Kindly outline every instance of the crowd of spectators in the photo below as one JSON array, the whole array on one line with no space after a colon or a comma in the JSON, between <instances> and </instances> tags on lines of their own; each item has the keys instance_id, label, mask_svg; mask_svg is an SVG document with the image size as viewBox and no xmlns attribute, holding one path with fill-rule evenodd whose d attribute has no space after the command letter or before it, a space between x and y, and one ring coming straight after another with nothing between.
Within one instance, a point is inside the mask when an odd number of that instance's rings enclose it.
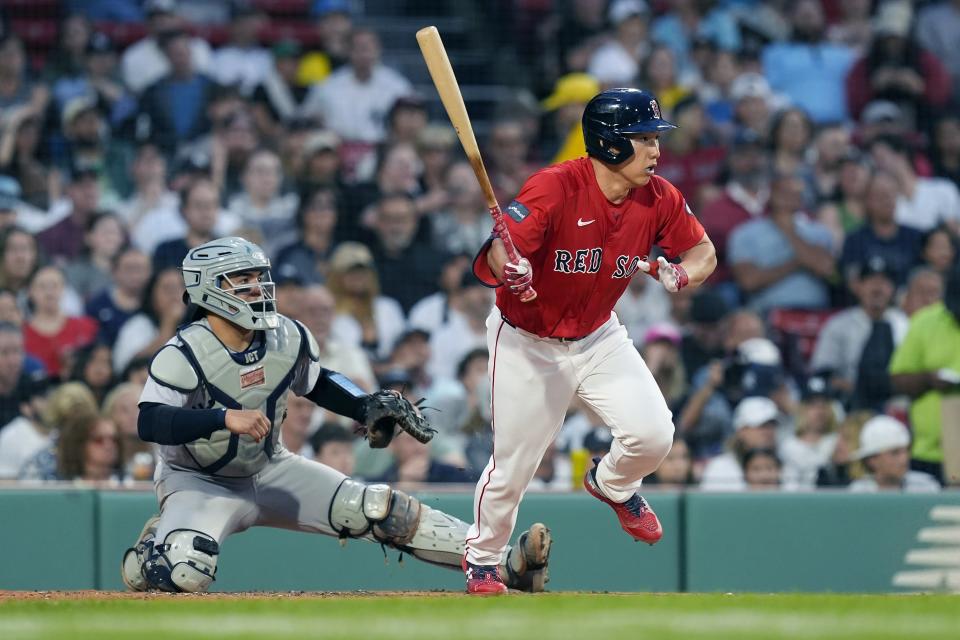
<instances>
[{"instance_id":1,"label":"crowd of spectators","mask_svg":"<svg viewBox=\"0 0 960 640\"><path fill-rule=\"evenodd\" d=\"M324 366L341 371L367 390L385 386L426 402L440 435L426 448L401 435L387 450L369 451L350 421L293 398L282 435L287 448L368 480L472 483L492 448L484 325L494 294L471 275L472 256L491 230L482 193L436 100L393 68L359 1L327 0L300 3L315 32L310 44L273 35L269 0L91 0L57 3L56 47L37 52L0 7L0 480L147 481L153 476L155 452L136 437L137 402L152 354L175 334L185 311L179 265L189 249L221 235L241 235L262 245L272 259L280 312L304 322L320 344ZM718 249L719 268L702 289L672 295L638 272L616 308L674 412L677 442L650 485L726 490L839 488L929 491L960 482L960 453L944 431L960 427L960 277L957 273L960 190L960 2L883 0L501 0L477 5L478 14L503 21L505 32L487 36L514 68L509 94L477 129L499 202L508 203L532 171L584 154L579 122L585 101L605 86L638 86L654 92L678 130L663 137L657 173L678 185ZM609 430L587 405L576 400L534 480L538 489L575 489L585 460L609 448ZM143 36L125 42L118 25L139 27Z\"/></svg>"}]
</instances>

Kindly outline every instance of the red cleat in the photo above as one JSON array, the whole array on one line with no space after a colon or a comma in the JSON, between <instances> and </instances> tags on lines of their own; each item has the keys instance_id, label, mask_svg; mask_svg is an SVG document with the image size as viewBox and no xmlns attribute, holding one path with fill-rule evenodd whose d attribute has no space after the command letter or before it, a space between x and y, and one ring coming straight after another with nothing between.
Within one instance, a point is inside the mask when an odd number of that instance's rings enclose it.
<instances>
[{"instance_id":1,"label":"red cleat","mask_svg":"<svg viewBox=\"0 0 960 640\"><path fill-rule=\"evenodd\" d=\"M617 503L604 496L597 485L595 477L596 466L585 474L583 482L585 489L593 496L611 506L617 514L622 528L636 540L641 540L652 545L659 541L663 534L661 523L654 512L644 498L637 493L625 502Z\"/></svg>"},{"instance_id":2,"label":"red cleat","mask_svg":"<svg viewBox=\"0 0 960 640\"><path fill-rule=\"evenodd\" d=\"M494 565L491 566L475 565L464 560L463 564L467 581L466 589L468 594L477 595L493 595L504 594L508 592L508 588L500 576L498 567Z\"/></svg>"}]
</instances>

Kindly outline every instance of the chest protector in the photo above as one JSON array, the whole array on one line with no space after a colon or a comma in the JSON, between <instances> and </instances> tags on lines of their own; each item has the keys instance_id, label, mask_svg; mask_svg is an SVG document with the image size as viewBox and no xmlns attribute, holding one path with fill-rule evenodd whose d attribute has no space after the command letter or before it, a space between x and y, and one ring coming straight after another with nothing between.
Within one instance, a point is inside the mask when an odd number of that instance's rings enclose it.
<instances>
[{"instance_id":1,"label":"chest protector","mask_svg":"<svg viewBox=\"0 0 960 640\"><path fill-rule=\"evenodd\" d=\"M285 413L287 392L293 380L297 363L309 346L299 325L282 315L278 329L263 332L264 338L259 348L240 353L230 352L204 323L194 323L181 330L178 335L183 344L183 351L199 378L199 384L211 401L210 407L233 409L260 410L272 424L269 434L257 444L249 435L240 436L225 429L216 430L209 439L200 439L182 446L188 456L178 456L188 466L210 474L231 477L247 477L258 473L280 449L279 436Z\"/></svg>"}]
</instances>

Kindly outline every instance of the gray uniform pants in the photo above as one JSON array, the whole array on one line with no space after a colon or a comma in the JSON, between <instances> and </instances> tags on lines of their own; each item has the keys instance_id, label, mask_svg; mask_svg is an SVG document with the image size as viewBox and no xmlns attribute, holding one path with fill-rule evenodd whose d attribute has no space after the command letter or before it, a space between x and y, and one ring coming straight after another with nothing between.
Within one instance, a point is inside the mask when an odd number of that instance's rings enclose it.
<instances>
[{"instance_id":1,"label":"gray uniform pants","mask_svg":"<svg viewBox=\"0 0 960 640\"><path fill-rule=\"evenodd\" d=\"M265 526L337 536L328 519L331 502L337 489L347 476L320 463L284 451L274 457L263 470L249 478L223 478L188 470L173 469L165 464L156 483L156 491L161 510L156 537L156 541L163 541L170 530L191 529L207 534L221 544L226 537L254 526Z\"/></svg>"}]
</instances>

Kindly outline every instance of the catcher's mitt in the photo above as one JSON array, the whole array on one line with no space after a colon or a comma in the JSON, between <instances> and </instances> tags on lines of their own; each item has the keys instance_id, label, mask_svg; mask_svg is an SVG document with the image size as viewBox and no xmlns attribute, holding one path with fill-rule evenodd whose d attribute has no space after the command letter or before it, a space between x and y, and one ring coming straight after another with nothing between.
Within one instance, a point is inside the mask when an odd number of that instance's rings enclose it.
<instances>
[{"instance_id":1,"label":"catcher's mitt","mask_svg":"<svg viewBox=\"0 0 960 640\"><path fill-rule=\"evenodd\" d=\"M381 390L367 396L362 407L360 420L371 448L385 448L393 438L397 425L421 443L428 443L436 433L417 408L422 400L415 405L393 391Z\"/></svg>"}]
</instances>

